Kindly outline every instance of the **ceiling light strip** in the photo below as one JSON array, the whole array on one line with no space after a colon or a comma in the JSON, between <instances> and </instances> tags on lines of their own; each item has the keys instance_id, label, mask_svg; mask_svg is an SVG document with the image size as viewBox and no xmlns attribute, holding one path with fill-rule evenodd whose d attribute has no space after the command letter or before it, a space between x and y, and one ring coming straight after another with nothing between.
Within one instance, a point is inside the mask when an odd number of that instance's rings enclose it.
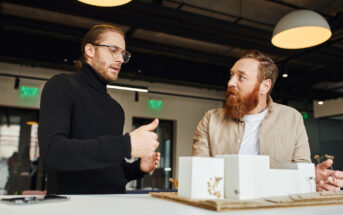
<instances>
[{"instance_id":1,"label":"ceiling light strip","mask_svg":"<svg viewBox=\"0 0 343 215\"><path fill-rule=\"evenodd\" d=\"M145 92L145 93L149 92L147 88L141 88L135 87L123 86L111 85L107 85L107 88L121 90L131 91L140 92Z\"/></svg>"}]
</instances>

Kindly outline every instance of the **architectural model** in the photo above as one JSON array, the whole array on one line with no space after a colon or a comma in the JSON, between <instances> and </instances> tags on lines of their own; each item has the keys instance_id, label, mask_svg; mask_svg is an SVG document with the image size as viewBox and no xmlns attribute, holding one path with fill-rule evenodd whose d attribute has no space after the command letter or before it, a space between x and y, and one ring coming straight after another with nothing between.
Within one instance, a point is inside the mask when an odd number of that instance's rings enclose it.
<instances>
[{"instance_id":1,"label":"architectural model","mask_svg":"<svg viewBox=\"0 0 343 215\"><path fill-rule=\"evenodd\" d=\"M202 199L221 198L222 188L224 189L224 197L227 198L243 200L275 196L282 196L292 194L316 192L315 179L315 173L314 164L310 163L286 163L282 164L282 169L270 169L270 165L269 156L259 155L221 155L214 158L192 157L181 157L179 161L179 179L178 196L196 199Z\"/></svg>"}]
</instances>

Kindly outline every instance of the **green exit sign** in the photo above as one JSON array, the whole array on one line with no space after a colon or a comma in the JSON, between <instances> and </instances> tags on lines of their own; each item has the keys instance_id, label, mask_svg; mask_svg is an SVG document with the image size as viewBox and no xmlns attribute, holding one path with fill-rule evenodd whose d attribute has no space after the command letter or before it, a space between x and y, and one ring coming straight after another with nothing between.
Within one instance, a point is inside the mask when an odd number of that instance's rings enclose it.
<instances>
[{"instance_id":1,"label":"green exit sign","mask_svg":"<svg viewBox=\"0 0 343 215\"><path fill-rule=\"evenodd\" d=\"M150 109L154 109L158 110L162 109L163 105L163 101L161 100L149 99L149 107Z\"/></svg>"},{"instance_id":2,"label":"green exit sign","mask_svg":"<svg viewBox=\"0 0 343 215\"><path fill-rule=\"evenodd\" d=\"M305 119L305 120L309 118L309 116L308 112L302 112L303 119Z\"/></svg>"},{"instance_id":3,"label":"green exit sign","mask_svg":"<svg viewBox=\"0 0 343 215\"><path fill-rule=\"evenodd\" d=\"M37 97L39 93L39 91L37 87L30 87L24 86L20 86L20 96L23 97Z\"/></svg>"}]
</instances>

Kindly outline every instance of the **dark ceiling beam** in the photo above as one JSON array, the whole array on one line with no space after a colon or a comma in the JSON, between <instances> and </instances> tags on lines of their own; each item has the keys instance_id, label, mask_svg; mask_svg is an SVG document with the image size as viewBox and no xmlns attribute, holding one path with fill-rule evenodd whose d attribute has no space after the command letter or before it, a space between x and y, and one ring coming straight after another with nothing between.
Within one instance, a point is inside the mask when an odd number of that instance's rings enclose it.
<instances>
[{"instance_id":1,"label":"dark ceiling beam","mask_svg":"<svg viewBox=\"0 0 343 215\"><path fill-rule=\"evenodd\" d=\"M51 34L60 35L59 39L64 36L65 36L67 40L71 40L71 37L81 42L81 39L87 31L89 29L85 29L74 27L58 24L44 21L29 19L16 16L6 15L2 15L1 23L0 23L3 30L8 30L17 29L17 31L28 32L32 32L32 33L36 32L36 34Z\"/></svg>"},{"instance_id":2,"label":"dark ceiling beam","mask_svg":"<svg viewBox=\"0 0 343 215\"><path fill-rule=\"evenodd\" d=\"M83 36L87 31L87 29L78 28L74 27L70 27L59 24L36 20L32 20L14 16L4 15L2 21L2 26L4 30L23 32L31 34L37 35L37 41L39 36L48 37L60 40L60 39L67 40L80 44L81 40ZM140 51L144 50L145 51L152 52L163 55L186 59L193 61L202 62L226 66L232 64L236 58L231 57L223 55L216 54L212 54L207 52L199 51L168 45L161 44L143 40L137 39L132 38L132 34L135 32L136 28L131 28L126 35L127 39L127 43L128 49L132 49Z\"/></svg>"},{"instance_id":3,"label":"dark ceiling beam","mask_svg":"<svg viewBox=\"0 0 343 215\"><path fill-rule=\"evenodd\" d=\"M281 0L268 0L266 1L272 2L276 4L288 7L294 9L304 9L296 5L285 2L284 2Z\"/></svg>"},{"instance_id":4,"label":"dark ceiling beam","mask_svg":"<svg viewBox=\"0 0 343 215\"><path fill-rule=\"evenodd\" d=\"M186 3L182 2L178 5L177 9L180 10L181 10L181 9L185 4Z\"/></svg>"},{"instance_id":5,"label":"dark ceiling beam","mask_svg":"<svg viewBox=\"0 0 343 215\"><path fill-rule=\"evenodd\" d=\"M147 41L135 40L128 40L128 50L133 51L133 57L135 57L135 52L153 54L163 56L167 56L180 59L185 59L194 62L209 64L226 66L230 66L234 63L235 59L230 57L224 57L221 55L210 55L206 53L198 51L196 52L186 49L179 48L171 46L162 46L159 44ZM70 56L71 52L67 48L61 49L56 49L58 48L45 43L41 37L36 37L36 42L32 41L26 44L25 48L26 52L20 52L20 56L17 58L25 58L32 61L37 60L39 61L41 57L45 57L44 59L49 63L54 63L59 60L60 64L65 57L70 61L78 59L79 55L78 51L79 49L79 43L75 41L72 46L76 48ZM6 55L15 58L15 52L13 53L13 50L19 50L25 47L20 44L11 45L11 47L6 47L6 45L2 44L2 49L0 54L4 60ZM40 54L31 51L27 52L30 50L37 50L38 46L46 47L41 50ZM56 46L63 47L57 44L64 43L56 39L54 43L52 39L52 43ZM25 63L23 60L19 60L15 63L19 63L22 61ZM7 39L10 36L6 36ZM11 49L12 51L6 51ZM55 54L51 52L57 52Z\"/></svg>"},{"instance_id":6,"label":"dark ceiling beam","mask_svg":"<svg viewBox=\"0 0 343 215\"><path fill-rule=\"evenodd\" d=\"M175 77L171 78L171 82L183 85L188 82L188 86L192 86L196 87L200 86L205 87L212 86L211 89L220 89L226 85L224 78L228 77L226 68L234 62L236 58L226 57L222 55L210 54L206 52L190 50L178 47L164 45L148 41L134 39L132 38L127 40L128 46L128 50L133 50L133 60L137 60L138 64L133 63L134 67L148 65L155 65L148 69L154 73L148 75L144 74L141 78L141 80L151 81L168 79L160 76L158 68L164 67L159 61L160 56L164 56L173 57L170 59L188 59L188 61L177 61L180 69L184 71L175 71ZM38 66L52 68L61 68L69 71L73 69L72 61L79 58L80 41L76 40L62 40L59 36L55 37L55 30L60 28L59 24L50 23L49 27L44 29L44 35L40 32L28 30L32 26L36 26L39 21L35 20L26 20L15 19L19 22L15 31L3 29L0 33L3 39L0 43L1 49L0 56L2 61L33 66ZM85 29L74 29L73 34L82 35ZM132 78L131 73L127 71L121 74L127 78ZM15 43L7 43L4 41L13 41L19 41ZM193 78L195 70L197 73L197 78ZM173 64L173 60L168 60L168 64ZM204 65L207 69L198 70ZM226 66L219 67L215 67L219 64ZM65 57L69 62L64 62ZM64 35L66 39L70 35ZM139 78L139 74L133 76ZM200 83L198 85L191 82ZM124 65L123 71L126 69ZM188 78L182 78L188 76Z\"/></svg>"},{"instance_id":7,"label":"dark ceiling beam","mask_svg":"<svg viewBox=\"0 0 343 215\"><path fill-rule=\"evenodd\" d=\"M162 4L162 1L164 0L153 0L152 2L155 4Z\"/></svg>"},{"instance_id":8,"label":"dark ceiling beam","mask_svg":"<svg viewBox=\"0 0 343 215\"><path fill-rule=\"evenodd\" d=\"M240 17L236 19L233 23L235 23L235 24L242 20L242 18Z\"/></svg>"},{"instance_id":9,"label":"dark ceiling beam","mask_svg":"<svg viewBox=\"0 0 343 215\"><path fill-rule=\"evenodd\" d=\"M200 7L196 5L193 5L188 3L182 2L177 8L177 9L181 9L181 7L186 6L200 10L212 13L213 14L215 14L232 18L236 19L237 20L232 23L236 23L241 20L249 21L249 22L266 26L272 27L274 26L268 23L262 22L255 20L250 19L240 16L230 14L221 12L216 10L213 10L208 8ZM178 1L172 0L166 0L166 1L175 3L179 3Z\"/></svg>"},{"instance_id":10,"label":"dark ceiling beam","mask_svg":"<svg viewBox=\"0 0 343 215\"><path fill-rule=\"evenodd\" d=\"M125 37L126 39L131 38L134 33L136 32L137 28L136 27L132 27L129 29L130 30L125 33Z\"/></svg>"},{"instance_id":11,"label":"dark ceiling beam","mask_svg":"<svg viewBox=\"0 0 343 215\"><path fill-rule=\"evenodd\" d=\"M74 1L68 1L52 0L48 2L43 2L34 0L30 1L20 0L12 0L8 2L18 4L64 13L67 13L90 18L112 22L116 23L145 29L179 36L198 40L220 44L242 49L257 49L272 54L278 55L289 54L289 50L283 50L273 47L270 42L271 33L263 30L231 23L213 18L174 9L155 4L151 4L137 1L121 7L113 8L99 8L90 6Z\"/></svg>"},{"instance_id":12,"label":"dark ceiling beam","mask_svg":"<svg viewBox=\"0 0 343 215\"><path fill-rule=\"evenodd\" d=\"M301 7L297 5L286 2L285 2L282 0L269 0L267 1L272 2L276 4L288 7L294 9L298 10L303 9L309 9L307 8ZM325 14L321 12L315 11L318 13L327 18L331 18L333 16L326 14Z\"/></svg>"},{"instance_id":13,"label":"dark ceiling beam","mask_svg":"<svg viewBox=\"0 0 343 215\"><path fill-rule=\"evenodd\" d=\"M192 50L179 47L172 46L138 39L129 39L127 42L129 48L147 52L151 52L162 55L166 56L170 56L182 59L185 59L198 62L213 64L225 66L231 66L237 59L237 58L216 54L209 54L211 53L196 50Z\"/></svg>"}]
</instances>

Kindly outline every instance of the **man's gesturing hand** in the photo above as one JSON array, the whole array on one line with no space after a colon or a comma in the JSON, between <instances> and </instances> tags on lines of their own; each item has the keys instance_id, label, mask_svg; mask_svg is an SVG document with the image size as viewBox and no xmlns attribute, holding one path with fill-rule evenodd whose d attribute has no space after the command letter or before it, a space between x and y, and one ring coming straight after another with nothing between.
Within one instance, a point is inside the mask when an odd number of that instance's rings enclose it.
<instances>
[{"instance_id":1,"label":"man's gesturing hand","mask_svg":"<svg viewBox=\"0 0 343 215\"><path fill-rule=\"evenodd\" d=\"M333 162L333 160L329 159L315 166L316 176L316 190L319 191L339 191L343 186L343 171L336 171L328 169L332 166Z\"/></svg>"},{"instance_id":2,"label":"man's gesturing hand","mask_svg":"<svg viewBox=\"0 0 343 215\"><path fill-rule=\"evenodd\" d=\"M136 129L130 133L131 145L131 156L136 157L151 156L155 151L159 144L158 139L158 135L152 131L156 129L159 123L158 119L155 119L154 121L147 125L142 126Z\"/></svg>"},{"instance_id":3,"label":"man's gesturing hand","mask_svg":"<svg viewBox=\"0 0 343 215\"><path fill-rule=\"evenodd\" d=\"M140 164L140 168L143 172L148 173L154 170L158 167L160 160L160 154L159 152L155 152L150 156L145 156L141 158Z\"/></svg>"}]
</instances>

